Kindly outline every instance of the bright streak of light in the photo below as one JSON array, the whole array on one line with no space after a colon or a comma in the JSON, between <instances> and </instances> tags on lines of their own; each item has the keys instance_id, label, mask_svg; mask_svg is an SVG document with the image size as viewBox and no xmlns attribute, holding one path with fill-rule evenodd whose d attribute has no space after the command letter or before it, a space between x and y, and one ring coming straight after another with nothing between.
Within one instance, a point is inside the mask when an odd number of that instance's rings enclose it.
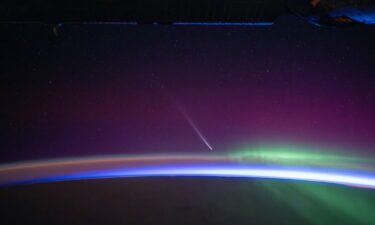
<instances>
[{"instance_id":1,"label":"bright streak of light","mask_svg":"<svg viewBox=\"0 0 375 225\"><path fill-rule=\"evenodd\" d=\"M310 170L306 171L301 169L286 169L262 167L245 166L237 165L232 165L192 166L186 165L188 166L170 166L148 167L131 170L106 171L102 173L92 174L93 178L100 177L140 177L163 176L173 176L180 177L178 176L208 177L222 177L257 178L267 178L276 179L295 180L308 181L330 183L347 185L351 186L375 189L375 177L361 174L356 174L340 172L329 172L320 170L314 171ZM89 178L91 174L87 174Z\"/></svg>"},{"instance_id":2,"label":"bright streak of light","mask_svg":"<svg viewBox=\"0 0 375 225\"><path fill-rule=\"evenodd\" d=\"M221 165L217 164L211 165L195 165L184 164L180 165L143 166L99 170L95 170L87 172L77 171L71 171L63 175L59 175L49 174L43 177L35 177L31 179L23 179L13 180L10 184L3 180L1 185L10 185L34 183L40 183L57 181L114 178L137 177L166 177L170 176L177 177L211 177L256 178L281 179L286 180L294 180L318 182L329 183L353 186L354 187L375 189L375 176L366 174L356 173L324 171L325 170L305 170L296 168L292 169L275 168L264 166L246 166L234 164L233 165L227 164Z\"/></svg>"},{"instance_id":3,"label":"bright streak of light","mask_svg":"<svg viewBox=\"0 0 375 225\"><path fill-rule=\"evenodd\" d=\"M375 189L375 176L374 172L356 170L340 169L317 167L297 167L263 164L256 161L252 163L248 162L237 162L223 155L152 155L150 156L120 156L85 158L78 158L59 160L37 161L4 165L0 165L0 186L70 180L95 179L130 177L150 177L155 176L164 177L168 176L183 177L226 177L249 178L261 178L294 180L318 182L346 185L357 187Z\"/></svg>"},{"instance_id":4,"label":"bright streak of light","mask_svg":"<svg viewBox=\"0 0 375 225\"><path fill-rule=\"evenodd\" d=\"M198 136L210 150L211 151L213 150L212 146L210 144L202 133L198 128L191 118L190 117L185 111L184 109L177 104L176 104L181 114L182 114L189 124L193 129Z\"/></svg>"}]
</instances>

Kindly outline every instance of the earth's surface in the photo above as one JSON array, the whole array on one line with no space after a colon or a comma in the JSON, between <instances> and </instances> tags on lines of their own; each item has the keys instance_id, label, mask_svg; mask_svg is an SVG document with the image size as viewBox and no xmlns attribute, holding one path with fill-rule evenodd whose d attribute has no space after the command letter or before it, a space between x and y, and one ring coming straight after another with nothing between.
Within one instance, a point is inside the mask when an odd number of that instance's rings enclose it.
<instances>
[{"instance_id":1,"label":"earth's surface","mask_svg":"<svg viewBox=\"0 0 375 225\"><path fill-rule=\"evenodd\" d=\"M160 224L165 225L172 224L284 224L371 224L375 219L372 213L375 208L375 192L369 189L362 189L330 184L290 181L284 181L261 179L218 178L155 178L146 178L106 179L92 180L69 181L19 186L0 189L1 224L91 224Z\"/></svg>"}]
</instances>

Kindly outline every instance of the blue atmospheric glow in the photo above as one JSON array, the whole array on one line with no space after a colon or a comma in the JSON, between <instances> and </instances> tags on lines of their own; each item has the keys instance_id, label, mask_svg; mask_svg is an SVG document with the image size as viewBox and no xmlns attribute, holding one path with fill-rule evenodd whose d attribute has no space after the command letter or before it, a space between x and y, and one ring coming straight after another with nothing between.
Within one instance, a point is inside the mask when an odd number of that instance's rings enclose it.
<instances>
[{"instance_id":1,"label":"blue atmospheric glow","mask_svg":"<svg viewBox=\"0 0 375 225\"><path fill-rule=\"evenodd\" d=\"M273 24L272 22L175 22L172 24L177 25L184 25L201 26L269 26Z\"/></svg>"},{"instance_id":2,"label":"blue atmospheric glow","mask_svg":"<svg viewBox=\"0 0 375 225\"><path fill-rule=\"evenodd\" d=\"M36 183L71 180L95 179L114 178L137 177L216 177L250 178L262 178L273 179L294 180L318 182L330 183L360 187L375 189L375 176L370 174L361 173L330 171L322 170L282 168L262 166L225 165L166 165L162 166L144 166L140 167L106 170L102 170L87 172L72 173L61 176L42 177L37 179L20 181L18 184Z\"/></svg>"},{"instance_id":3,"label":"blue atmospheric glow","mask_svg":"<svg viewBox=\"0 0 375 225\"><path fill-rule=\"evenodd\" d=\"M370 7L366 9L358 9L350 7L345 7L337 9L329 13L330 16L335 17L345 16L350 18L356 21L367 24L375 24L375 15L374 10L375 12L375 7Z\"/></svg>"}]
</instances>

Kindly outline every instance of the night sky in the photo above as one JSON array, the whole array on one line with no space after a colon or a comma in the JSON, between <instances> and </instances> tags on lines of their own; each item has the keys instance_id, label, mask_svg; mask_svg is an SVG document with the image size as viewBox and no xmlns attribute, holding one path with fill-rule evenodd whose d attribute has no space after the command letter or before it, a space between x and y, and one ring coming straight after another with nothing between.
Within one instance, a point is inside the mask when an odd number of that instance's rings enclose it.
<instances>
[{"instance_id":1,"label":"night sky","mask_svg":"<svg viewBox=\"0 0 375 225\"><path fill-rule=\"evenodd\" d=\"M276 142L299 143L306 145L330 145L362 151L375 151L375 27L360 26L349 29L324 28L311 25L294 18L285 17L280 19L272 26L237 27L100 25L63 25L56 36L49 25L15 25L1 24L0 46L1 104L0 119L0 162L94 155L184 152L206 153L210 152L178 108L182 108L213 147L214 152L232 151L244 145L261 142Z\"/></svg>"}]
</instances>

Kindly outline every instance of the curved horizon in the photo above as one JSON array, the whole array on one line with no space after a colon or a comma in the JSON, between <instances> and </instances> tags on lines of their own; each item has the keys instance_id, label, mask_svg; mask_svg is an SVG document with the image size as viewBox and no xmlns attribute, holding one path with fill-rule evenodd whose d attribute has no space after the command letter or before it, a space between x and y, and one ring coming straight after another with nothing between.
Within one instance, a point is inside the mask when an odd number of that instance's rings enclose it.
<instances>
[{"instance_id":1,"label":"curved horizon","mask_svg":"<svg viewBox=\"0 0 375 225\"><path fill-rule=\"evenodd\" d=\"M342 169L337 169L322 167L282 166L274 163L270 164L255 160L246 162L236 160L226 155L141 155L139 156L121 156L78 158L50 160L10 164L0 166L0 186L12 186L16 185L40 183L63 181L95 179L139 177L203 177L248 178L252 179L257 178L263 179L294 180L323 183L329 183L342 185L346 185L354 187L375 189L375 174L367 171Z\"/></svg>"}]
</instances>

